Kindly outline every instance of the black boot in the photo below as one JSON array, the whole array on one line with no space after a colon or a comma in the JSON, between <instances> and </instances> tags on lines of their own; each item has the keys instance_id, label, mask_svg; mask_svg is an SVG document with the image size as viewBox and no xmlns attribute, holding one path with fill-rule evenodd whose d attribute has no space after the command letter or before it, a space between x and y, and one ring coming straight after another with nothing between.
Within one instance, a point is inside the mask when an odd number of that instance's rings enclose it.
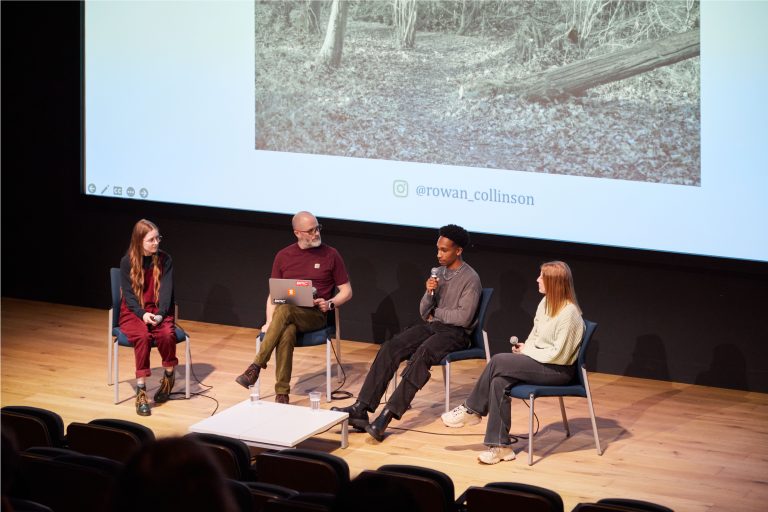
<instances>
[{"instance_id":1,"label":"black boot","mask_svg":"<svg viewBox=\"0 0 768 512\"><path fill-rule=\"evenodd\" d=\"M170 374L167 370L165 370L158 389L154 397L154 401L159 404L167 402L174 386L175 380L175 373L172 368Z\"/></svg>"},{"instance_id":2,"label":"black boot","mask_svg":"<svg viewBox=\"0 0 768 512\"><path fill-rule=\"evenodd\" d=\"M365 427L366 432L377 441L381 443L384 439L384 432L393 418L393 414L389 409L385 407L378 417L370 424Z\"/></svg>"},{"instance_id":3,"label":"black boot","mask_svg":"<svg viewBox=\"0 0 768 512\"><path fill-rule=\"evenodd\" d=\"M345 407L332 407L331 410L335 411L344 412L349 414L349 425L353 427L353 429L359 432L364 432L369 424L369 419L367 409L360 401L356 401L353 405Z\"/></svg>"},{"instance_id":4,"label":"black boot","mask_svg":"<svg viewBox=\"0 0 768 512\"><path fill-rule=\"evenodd\" d=\"M137 389L135 405L137 414L141 416L151 416L151 411L149 401L146 392L146 386L137 386L136 390Z\"/></svg>"}]
</instances>

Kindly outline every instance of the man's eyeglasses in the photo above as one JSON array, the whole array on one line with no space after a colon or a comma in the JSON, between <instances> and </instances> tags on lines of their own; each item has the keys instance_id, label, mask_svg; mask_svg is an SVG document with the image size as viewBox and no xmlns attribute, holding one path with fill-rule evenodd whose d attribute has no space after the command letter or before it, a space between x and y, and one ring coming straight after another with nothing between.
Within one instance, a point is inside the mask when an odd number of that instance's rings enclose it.
<instances>
[{"instance_id":1,"label":"man's eyeglasses","mask_svg":"<svg viewBox=\"0 0 768 512\"><path fill-rule=\"evenodd\" d=\"M144 240L145 243L153 243L157 242L158 243L162 242L163 238L162 236L158 235L158 236L153 238L147 239Z\"/></svg>"},{"instance_id":2,"label":"man's eyeglasses","mask_svg":"<svg viewBox=\"0 0 768 512\"><path fill-rule=\"evenodd\" d=\"M318 225L311 229L302 231L303 230L295 230L301 233L304 233L308 235L313 235L321 232L322 228L322 224L318 224Z\"/></svg>"}]
</instances>

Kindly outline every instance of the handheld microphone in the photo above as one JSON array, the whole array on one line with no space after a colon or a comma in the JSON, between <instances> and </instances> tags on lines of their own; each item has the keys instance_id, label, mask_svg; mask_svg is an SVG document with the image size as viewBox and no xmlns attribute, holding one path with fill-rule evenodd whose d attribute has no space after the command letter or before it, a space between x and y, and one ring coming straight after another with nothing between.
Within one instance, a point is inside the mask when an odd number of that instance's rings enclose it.
<instances>
[{"instance_id":1,"label":"handheld microphone","mask_svg":"<svg viewBox=\"0 0 768 512\"><path fill-rule=\"evenodd\" d=\"M158 324L162 321L163 317L160 315L154 315L153 320Z\"/></svg>"},{"instance_id":2,"label":"handheld microphone","mask_svg":"<svg viewBox=\"0 0 768 512\"><path fill-rule=\"evenodd\" d=\"M317 298L317 289L313 285L312 290L313 299L316 298Z\"/></svg>"},{"instance_id":3,"label":"handheld microphone","mask_svg":"<svg viewBox=\"0 0 768 512\"><path fill-rule=\"evenodd\" d=\"M430 278L432 278L437 279L439 268L440 267L434 267L433 269L432 267L430 274ZM434 295L434 290L430 290L430 295Z\"/></svg>"},{"instance_id":4,"label":"handheld microphone","mask_svg":"<svg viewBox=\"0 0 768 512\"><path fill-rule=\"evenodd\" d=\"M509 341L511 345L516 346L519 342L519 340L517 336L511 336Z\"/></svg>"}]
</instances>

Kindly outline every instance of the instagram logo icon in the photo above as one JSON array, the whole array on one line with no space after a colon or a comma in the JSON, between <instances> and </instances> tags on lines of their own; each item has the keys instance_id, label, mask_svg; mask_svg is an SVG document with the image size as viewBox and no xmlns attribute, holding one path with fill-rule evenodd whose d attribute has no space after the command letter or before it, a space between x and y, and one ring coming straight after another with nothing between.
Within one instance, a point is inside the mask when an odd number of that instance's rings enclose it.
<instances>
[{"instance_id":1,"label":"instagram logo icon","mask_svg":"<svg viewBox=\"0 0 768 512\"><path fill-rule=\"evenodd\" d=\"M393 193L395 197L399 197L403 198L408 196L408 182L403 180L393 180Z\"/></svg>"}]
</instances>

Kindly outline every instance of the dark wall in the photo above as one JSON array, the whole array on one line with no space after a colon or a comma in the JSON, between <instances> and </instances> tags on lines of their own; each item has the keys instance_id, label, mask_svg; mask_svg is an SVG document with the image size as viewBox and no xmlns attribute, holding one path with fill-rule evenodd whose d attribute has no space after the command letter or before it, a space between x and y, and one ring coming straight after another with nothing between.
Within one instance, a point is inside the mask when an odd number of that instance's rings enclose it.
<instances>
[{"instance_id":1,"label":"dark wall","mask_svg":"<svg viewBox=\"0 0 768 512\"><path fill-rule=\"evenodd\" d=\"M83 196L80 192L80 86L79 5L74 3L2 2L2 296L106 308L108 304L108 267L117 265L126 248L131 227L139 217L151 218L162 228L164 248L175 257L177 296L184 319L257 327L263 322L266 284L274 251L294 241L287 216ZM541 261L561 258L571 263L584 316L599 323L590 363L600 372L768 392L768 342L763 319L768 309L768 264L482 235L474 235L475 246L466 252L466 259L479 271L484 285L495 288L487 327L494 352L508 349L509 335L526 336L539 298L535 281ZM417 304L430 268L434 265L436 231L324 219L324 240L339 249L347 261L356 298L343 309L343 336L348 339L381 342L417 318ZM445 222L461 223L461 218L446 218ZM254 191L254 206L258 206L258 191Z\"/></svg>"}]
</instances>

